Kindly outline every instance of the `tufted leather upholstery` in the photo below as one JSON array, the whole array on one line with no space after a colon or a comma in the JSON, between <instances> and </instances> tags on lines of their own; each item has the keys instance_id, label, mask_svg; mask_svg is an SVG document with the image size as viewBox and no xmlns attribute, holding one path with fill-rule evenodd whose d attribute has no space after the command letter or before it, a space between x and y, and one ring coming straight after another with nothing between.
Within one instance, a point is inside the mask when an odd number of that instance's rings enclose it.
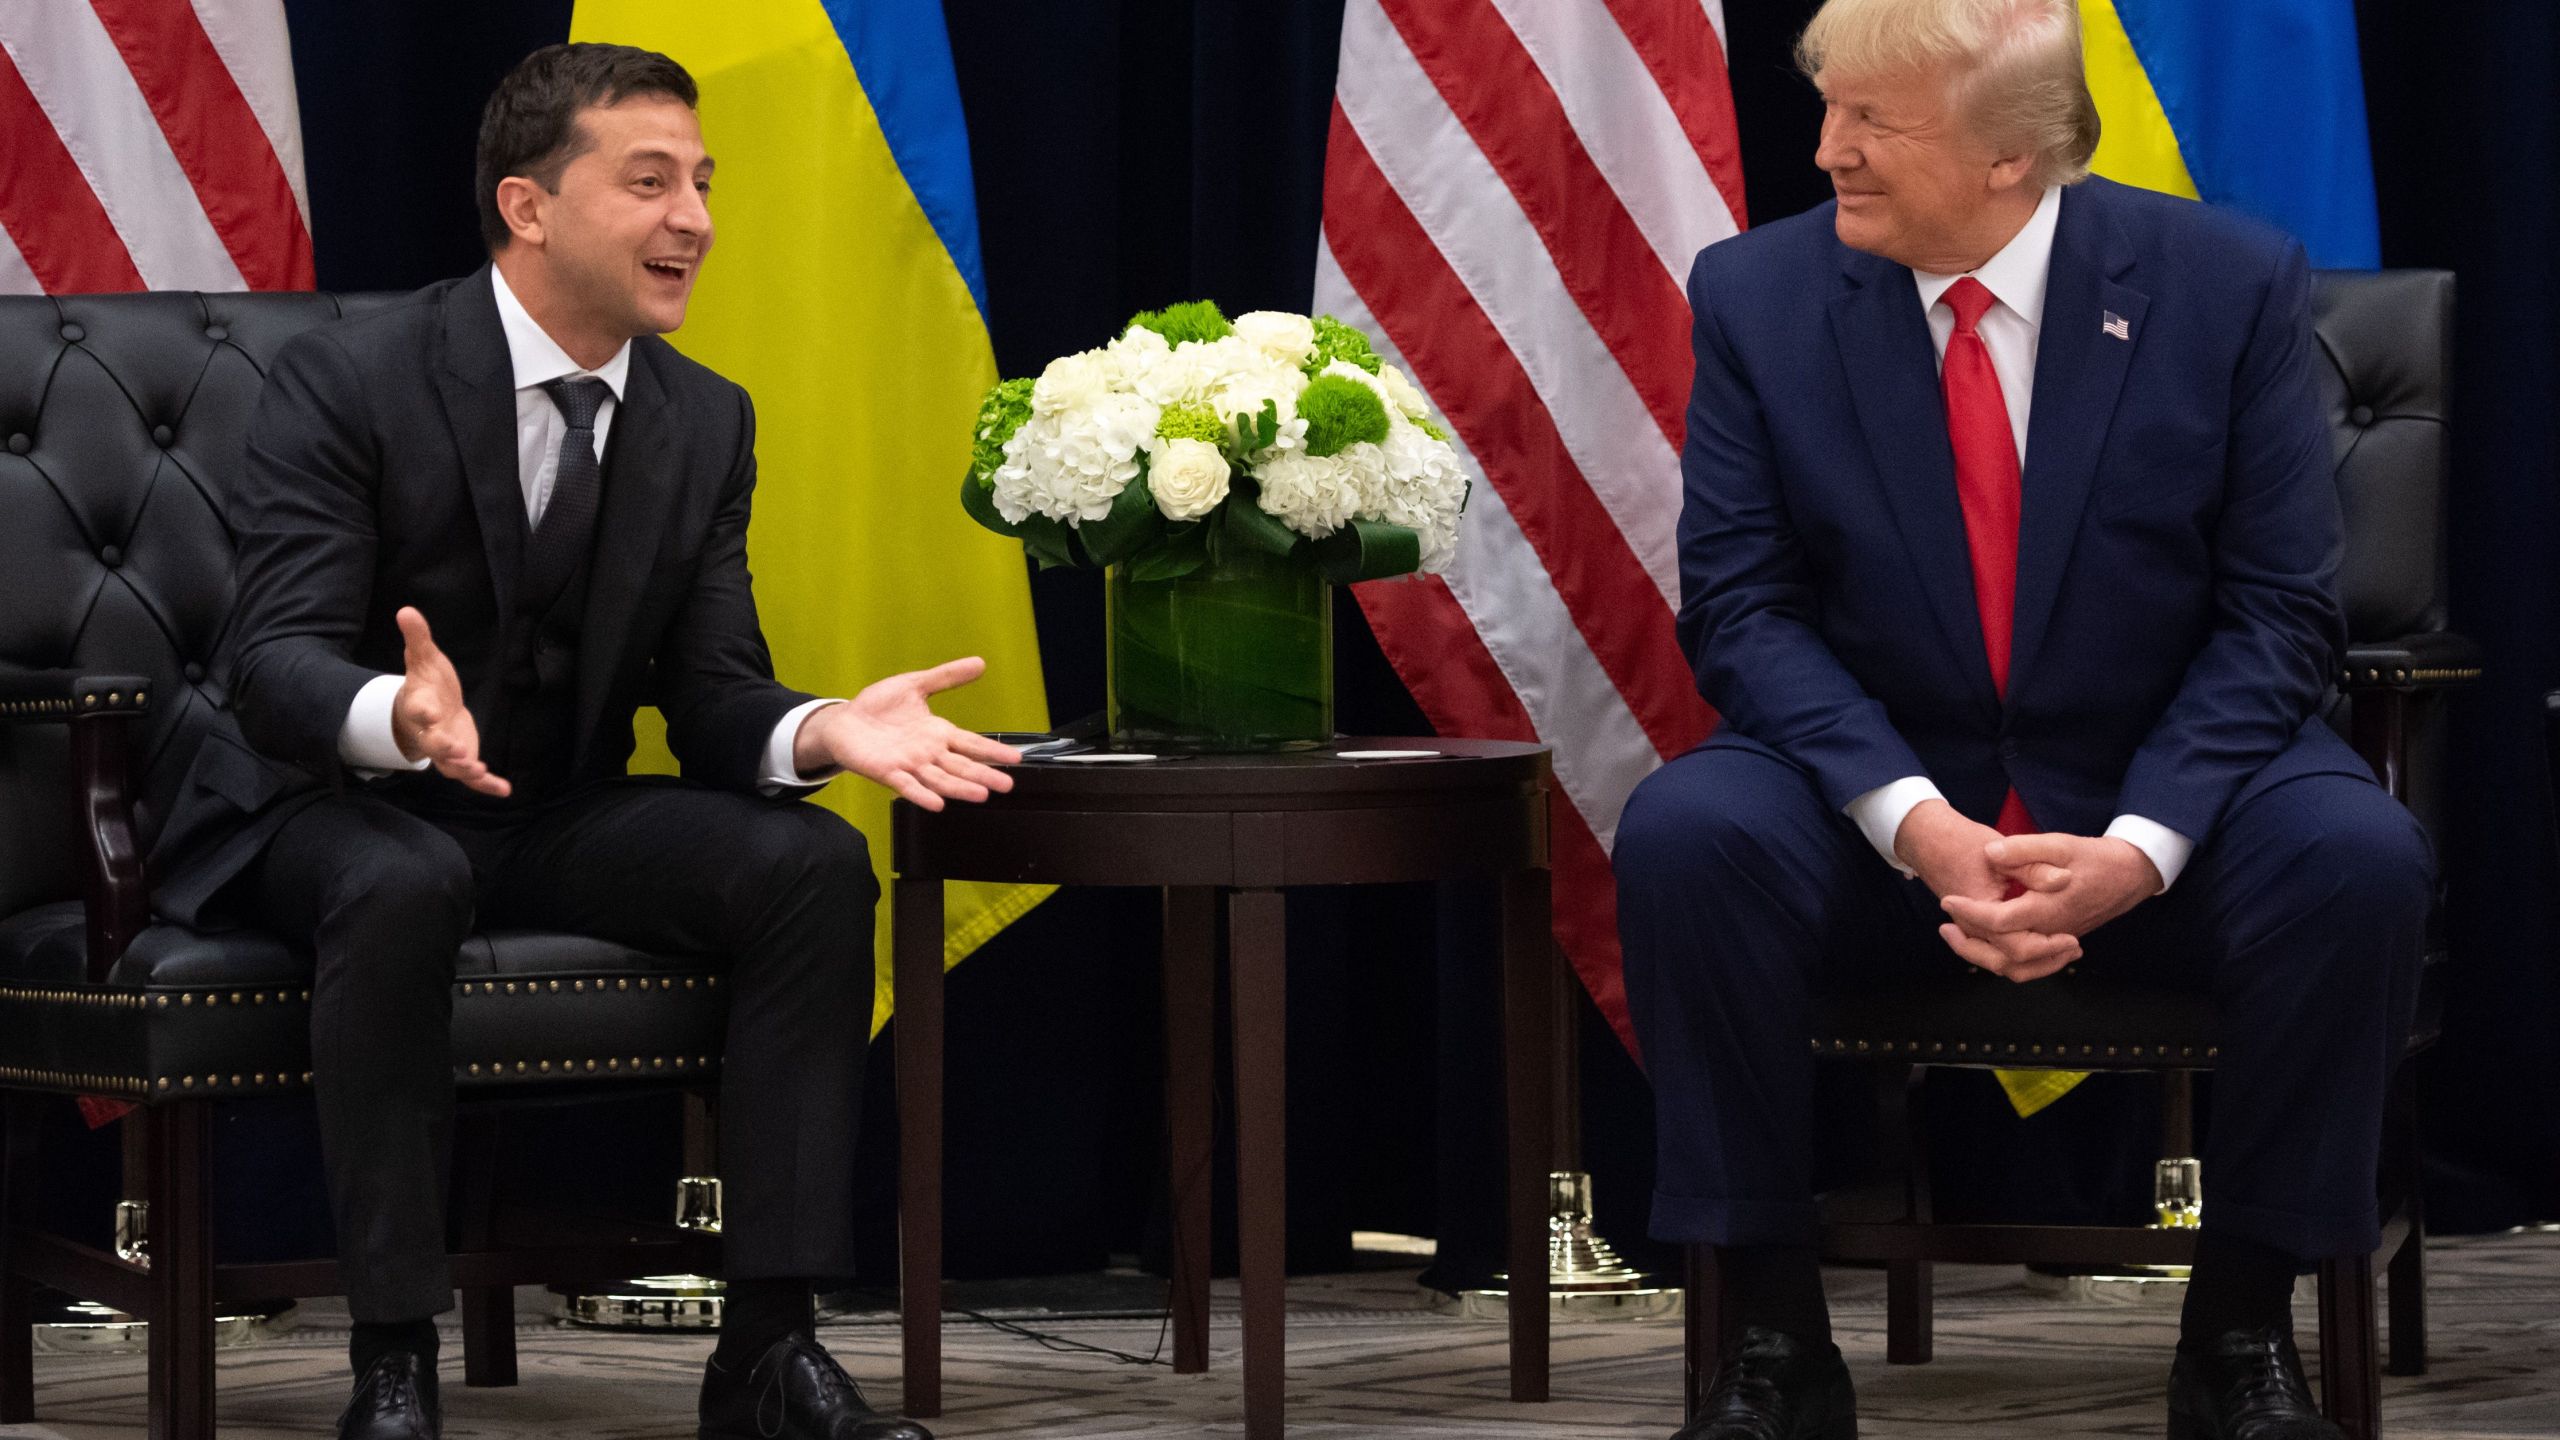
<instances>
[{"instance_id":1,"label":"tufted leather upholstery","mask_svg":"<svg viewBox=\"0 0 2560 1440\"><path fill-rule=\"evenodd\" d=\"M131 728L137 833L146 848L227 686L217 660L236 593L227 504L241 466L245 430L268 363L289 337L315 324L402 301L397 295L154 293L79 297L0 297L0 680L47 670L146 676L153 702ZM0 1084L137 1098L265 1093L307 1084L309 959L261 932L202 935L165 923L143 930L102 987L88 987L61 725L0 725ZM462 1086L696 1076L717 1064L725 994L705 967L578 936L509 933L473 937L458 961L454 1018L458 1082Z\"/></svg>"},{"instance_id":2,"label":"tufted leather upholstery","mask_svg":"<svg viewBox=\"0 0 2560 1440\"><path fill-rule=\"evenodd\" d=\"M2323 361L2316 371L2332 435L2347 535L2338 588L2350 631L2344 693L2329 717L2342 731L2351 728L2358 691L2402 689L2473 666L2466 642L2446 632L2443 518L2449 463L2448 405L2454 276L2443 271L2319 272L2313 290L2313 328ZM1818 1055L1941 1064L2087 1070L2209 1067L2217 1052L2215 1013L2206 996L2069 973L2026 987L1967 969L1938 984L1819 995L1814 1046ZM2441 987L2428 967L2413 1046L2431 1041L2441 1016ZM2404 796L2432 832L2435 818L2431 777L2421 765Z\"/></svg>"}]
</instances>

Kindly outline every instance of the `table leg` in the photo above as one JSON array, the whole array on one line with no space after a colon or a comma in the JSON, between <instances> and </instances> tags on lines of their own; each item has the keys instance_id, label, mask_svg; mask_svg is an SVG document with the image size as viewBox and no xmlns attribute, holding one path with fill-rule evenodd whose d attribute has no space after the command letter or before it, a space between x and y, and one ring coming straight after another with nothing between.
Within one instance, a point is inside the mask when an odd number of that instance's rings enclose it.
<instances>
[{"instance_id":1,"label":"table leg","mask_svg":"<svg viewBox=\"0 0 2560 1440\"><path fill-rule=\"evenodd\" d=\"M1208 1368L1209 1292L1211 1225L1216 890L1205 887L1171 887L1164 892L1162 972L1168 1127L1172 1331L1176 1374L1202 1373Z\"/></svg>"},{"instance_id":2,"label":"table leg","mask_svg":"<svg viewBox=\"0 0 2560 1440\"><path fill-rule=\"evenodd\" d=\"M1285 1386L1285 942L1283 896L1275 890L1240 890L1229 895L1229 911L1240 1275L1242 1297L1245 1430L1246 1440L1278 1440L1283 1430Z\"/></svg>"},{"instance_id":3,"label":"table leg","mask_svg":"<svg viewBox=\"0 0 2560 1440\"><path fill-rule=\"evenodd\" d=\"M1552 1051L1555 1041L1550 971L1557 962L1552 942L1550 872L1542 868L1515 872L1505 877L1502 894L1503 969L1505 978L1506 1088L1509 1148L1508 1312L1512 1400L1543 1401L1549 1398L1548 1177L1552 1159Z\"/></svg>"},{"instance_id":4,"label":"table leg","mask_svg":"<svg viewBox=\"0 0 2560 1440\"><path fill-rule=\"evenodd\" d=\"M938 1417L941 1407L942 1192L944 897L940 880L899 878L893 882L892 902L895 1063L901 1131L900 1181L903 1413L920 1418Z\"/></svg>"}]
</instances>

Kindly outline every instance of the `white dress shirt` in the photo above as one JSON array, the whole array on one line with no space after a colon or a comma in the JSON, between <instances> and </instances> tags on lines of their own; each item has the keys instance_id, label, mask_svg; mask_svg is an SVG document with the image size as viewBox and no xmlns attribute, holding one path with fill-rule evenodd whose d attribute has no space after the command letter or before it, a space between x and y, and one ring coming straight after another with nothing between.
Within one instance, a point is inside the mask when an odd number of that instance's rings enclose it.
<instances>
[{"instance_id":1,"label":"white dress shirt","mask_svg":"<svg viewBox=\"0 0 2560 1440\"><path fill-rule=\"evenodd\" d=\"M1994 366L2023 471L2044 300L2063 187L2047 187L2026 225L1999 251L1971 274L1995 299L1976 327ZM1926 775L1904 777L1855 797L1844 809L1884 860L1906 875L1914 873L1896 856L1894 844L1903 821L1918 804L1944 796ZM2163 892L2173 884L2193 851L2193 840L2142 816L2118 815L2104 834L2129 841L2149 857L2161 875ZM1940 298L1963 276L1914 271L1913 278L1941 366L1956 323L1951 307L1939 305Z\"/></svg>"},{"instance_id":2,"label":"white dress shirt","mask_svg":"<svg viewBox=\"0 0 2560 1440\"><path fill-rule=\"evenodd\" d=\"M494 265L491 272L496 304L513 371L519 477L529 525L538 525L551 496L568 421L543 386L560 377L602 379L609 391L595 418L593 444L600 464L630 367L630 343L592 371L576 364L528 313ZM384 673L361 687L341 728L338 747L342 762L368 773L425 769L430 762L405 758L394 734L392 707L405 676ZM765 748L760 779L768 794L829 777L835 770L803 777L794 765L793 750L800 724L811 711L839 701L819 698L794 708L780 720Z\"/></svg>"}]
</instances>

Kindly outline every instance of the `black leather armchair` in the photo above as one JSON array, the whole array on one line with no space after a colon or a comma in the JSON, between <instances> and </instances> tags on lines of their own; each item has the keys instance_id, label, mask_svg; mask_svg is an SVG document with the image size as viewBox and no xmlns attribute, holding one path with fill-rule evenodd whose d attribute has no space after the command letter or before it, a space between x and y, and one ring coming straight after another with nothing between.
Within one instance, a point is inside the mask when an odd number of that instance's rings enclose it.
<instances>
[{"instance_id":1,"label":"black leather armchair","mask_svg":"<svg viewBox=\"0 0 2560 1440\"><path fill-rule=\"evenodd\" d=\"M1920 1071L1930 1066L2164 1072L2164 1165L2191 1165L2191 1076L2211 1069L2219 1051L2216 1018L2209 998L2070 972L2022 987L1985 975L1934 988L1818 994L1814 1051L1822 1057L1875 1062L1905 1163L1885 1187L1891 1218L1851 1218L1874 1194L1833 1197L1821 1240L1826 1260L1883 1264L1888 1276L1888 1359L1917 1364L1930 1359L1930 1265L1939 1262L2129 1266L2187 1264L2194 1246L2193 1211L2170 1203L2155 1228L1931 1223L1925 1148L1905 1100ZM2316 277L2313 304L2324 403L2332 426L2348 541L2339 585L2351 636L2330 718L2433 834L2441 832L2432 755L2440 696L2480 673L2474 647L2447 629L2443 528L2454 283L2444 271L2324 272ZM2396 1084L2383 1152L2392 1373L2424 1370L2423 1238L2414 1111L2405 1064ZM2325 1411L2355 1440L2379 1434L2376 1285L2370 1264L2322 1266L2319 1348ZM1712 1251L1700 1246L1690 1255L1687 1401L1692 1411L1712 1377L1725 1314ZM2410 1054L2433 1044L2440 1023L2441 946L2431 938Z\"/></svg>"},{"instance_id":2,"label":"black leather armchair","mask_svg":"<svg viewBox=\"0 0 2560 1440\"><path fill-rule=\"evenodd\" d=\"M310 958L254 929L203 934L152 920L142 859L225 688L216 658L234 598L232 545L224 514L242 459L244 430L268 360L297 331L398 297L160 293L101 297L0 297L0 1091L8 1092L4 1230L0 1230L0 1424L33 1419L31 1297L44 1283L148 1321L151 1434L192 1440L213 1435L213 1306L338 1293L334 1261L223 1266L213 1254L207 1183L213 1106L225 1098L307 1090ZM474 935L458 959L453 1014L457 1074L466 1104L456 1168L468 1382L513 1383L511 1286L667 1272L717 1273L717 1237L700 1227L548 1227L527 1246L502 1244L529 1227L488 1204L494 1102L638 1085L685 1088L701 1122L719 1062L726 995L711 968L579 936L514 932ZM126 1190L144 1224L112 1253L31 1226L27 1200L44 1175L32 1109L80 1094L127 1102ZM710 1125L688 1123L688 1169L709 1176Z\"/></svg>"}]
</instances>

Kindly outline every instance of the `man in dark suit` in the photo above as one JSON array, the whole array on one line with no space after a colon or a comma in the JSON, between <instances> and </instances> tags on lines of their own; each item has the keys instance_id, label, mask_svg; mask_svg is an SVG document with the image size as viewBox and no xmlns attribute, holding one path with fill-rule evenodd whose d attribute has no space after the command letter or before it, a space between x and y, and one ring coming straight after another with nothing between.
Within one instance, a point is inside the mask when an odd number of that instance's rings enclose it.
<instances>
[{"instance_id":1,"label":"man in dark suit","mask_svg":"<svg viewBox=\"0 0 2560 1440\"><path fill-rule=\"evenodd\" d=\"M657 338L678 326L712 237L709 176L690 77L667 57L622 47L571 44L539 50L504 80L487 106L478 147L478 201L492 264L393 308L307 333L279 353L250 428L238 524L241 596L231 643L236 730L208 738L164 845L160 908L187 921L240 910L313 950L313 1075L359 1380L340 1433L377 1440L437 1433L434 1315L451 1307L444 1215L453 1107L449 996L458 945L476 925L562 930L727 959L732 966L722 1136L729 1311L700 1402L702 1435L920 1440L922 1428L875 1413L812 1335L811 1281L851 1273L852 1149L870 1006L874 883L862 835L799 796L848 769L929 808L1006 789L1013 751L935 717L926 697L981 672L974 658L882 681L839 703L776 684L750 590L745 548L755 470L748 396ZM660 708L682 780L626 778L635 709Z\"/></svg>"},{"instance_id":2,"label":"man in dark suit","mask_svg":"<svg viewBox=\"0 0 2560 1440\"><path fill-rule=\"evenodd\" d=\"M1638 787L1617 830L1615 855L1630 1004L1659 1104L1658 1237L1717 1245L1740 1306L1739 1341L1684 1439L1853 1436L1855 1407L1822 1300L1810 1187L1809 978L1909 977L1968 963L2024 984L2071 964L2190 967L2226 1020L2207 1168L2214 1178L2170 1384L2171 1437L2334 1437L2310 1406L2290 1333L2290 1287L2307 1262L2376 1248L2375 1172L2384 1089L2409 1024L2431 863L2424 836L2320 718L2344 632L2332 586L2342 538L2329 446L2316 409L2303 250L2268 227L2191 203L2085 178L2097 136L2071 0L1830 0L1800 46L1826 107L1819 155L1837 200L1702 252L1690 280L1697 367L1684 456L1681 636L1723 729Z\"/></svg>"}]
</instances>

